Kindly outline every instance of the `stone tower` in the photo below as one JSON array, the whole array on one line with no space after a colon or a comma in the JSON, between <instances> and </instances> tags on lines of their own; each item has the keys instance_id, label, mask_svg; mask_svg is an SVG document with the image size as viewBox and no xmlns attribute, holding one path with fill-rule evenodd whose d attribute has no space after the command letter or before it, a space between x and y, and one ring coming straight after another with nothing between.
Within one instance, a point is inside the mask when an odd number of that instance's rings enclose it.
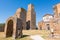
<instances>
[{"instance_id":1,"label":"stone tower","mask_svg":"<svg viewBox=\"0 0 60 40\"><path fill-rule=\"evenodd\" d=\"M54 20L55 24L54 25L56 29L54 30L60 30L60 3L54 6Z\"/></svg>"},{"instance_id":2,"label":"stone tower","mask_svg":"<svg viewBox=\"0 0 60 40\"><path fill-rule=\"evenodd\" d=\"M26 25L27 23L26 28L29 29L35 29L36 27L36 16L35 12L34 7L31 3L30 5L29 3L28 8L26 20Z\"/></svg>"},{"instance_id":3,"label":"stone tower","mask_svg":"<svg viewBox=\"0 0 60 40\"><path fill-rule=\"evenodd\" d=\"M60 17L60 3L54 6L54 17L56 18Z\"/></svg>"}]
</instances>

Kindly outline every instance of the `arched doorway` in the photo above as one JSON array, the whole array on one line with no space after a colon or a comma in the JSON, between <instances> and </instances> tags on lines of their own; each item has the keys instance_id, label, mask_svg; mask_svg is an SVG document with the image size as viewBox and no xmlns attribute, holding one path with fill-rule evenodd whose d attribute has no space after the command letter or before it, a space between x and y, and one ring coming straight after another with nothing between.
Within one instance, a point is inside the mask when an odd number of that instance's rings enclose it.
<instances>
[{"instance_id":1,"label":"arched doorway","mask_svg":"<svg viewBox=\"0 0 60 40\"><path fill-rule=\"evenodd\" d=\"M28 31L30 28L30 21L26 22L26 24L27 25L26 28Z\"/></svg>"},{"instance_id":2,"label":"arched doorway","mask_svg":"<svg viewBox=\"0 0 60 40\"><path fill-rule=\"evenodd\" d=\"M7 37L11 37L13 34L13 20L9 20L7 24L6 36Z\"/></svg>"},{"instance_id":3,"label":"arched doorway","mask_svg":"<svg viewBox=\"0 0 60 40\"><path fill-rule=\"evenodd\" d=\"M42 30L42 27L40 27L40 30Z\"/></svg>"},{"instance_id":4,"label":"arched doorway","mask_svg":"<svg viewBox=\"0 0 60 40\"><path fill-rule=\"evenodd\" d=\"M50 30L50 26L51 25L47 24L47 30Z\"/></svg>"}]
</instances>

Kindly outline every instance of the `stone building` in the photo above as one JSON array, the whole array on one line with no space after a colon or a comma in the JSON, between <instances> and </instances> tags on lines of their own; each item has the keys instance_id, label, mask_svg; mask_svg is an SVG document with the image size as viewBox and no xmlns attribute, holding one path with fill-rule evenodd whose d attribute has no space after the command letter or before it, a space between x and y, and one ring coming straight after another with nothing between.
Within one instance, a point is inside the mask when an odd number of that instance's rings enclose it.
<instances>
[{"instance_id":1,"label":"stone building","mask_svg":"<svg viewBox=\"0 0 60 40\"><path fill-rule=\"evenodd\" d=\"M28 8L26 19L26 23L27 25L26 24L27 29L36 29L36 14L34 8L34 7L31 3L30 5L29 3Z\"/></svg>"},{"instance_id":2,"label":"stone building","mask_svg":"<svg viewBox=\"0 0 60 40\"><path fill-rule=\"evenodd\" d=\"M17 10L15 15L8 18L5 24L5 37L9 37L13 36L14 38L21 37L22 37L22 28L27 26L23 26L27 24L22 22L26 22L24 17L26 16L26 10L22 8L20 8L18 9Z\"/></svg>"},{"instance_id":3,"label":"stone building","mask_svg":"<svg viewBox=\"0 0 60 40\"><path fill-rule=\"evenodd\" d=\"M55 26L56 30L60 30L60 3L54 6L54 18Z\"/></svg>"},{"instance_id":4,"label":"stone building","mask_svg":"<svg viewBox=\"0 0 60 40\"><path fill-rule=\"evenodd\" d=\"M43 30L50 30L51 29L53 25L50 24L52 24L53 16L49 14L47 14L43 16L43 20L42 21L38 23L39 27L38 29Z\"/></svg>"},{"instance_id":5,"label":"stone building","mask_svg":"<svg viewBox=\"0 0 60 40\"><path fill-rule=\"evenodd\" d=\"M54 15L48 14L47 14L43 16L43 20L38 23L38 29L40 30L44 29L42 30L48 30L46 29L50 30L52 27L56 32L56 30L60 30L60 3L54 6L53 7L54 11Z\"/></svg>"},{"instance_id":6,"label":"stone building","mask_svg":"<svg viewBox=\"0 0 60 40\"><path fill-rule=\"evenodd\" d=\"M27 11L26 10L22 8L18 8L14 16L20 19L22 19L23 25L23 29L26 29L26 13ZM25 11L24 12L24 10L25 10Z\"/></svg>"},{"instance_id":7,"label":"stone building","mask_svg":"<svg viewBox=\"0 0 60 40\"><path fill-rule=\"evenodd\" d=\"M4 33L5 33L5 37L11 37L11 36L15 38L16 38L20 37L18 38L22 37L22 30L25 29L23 30L30 29L36 29L36 16L33 5L31 4L29 4L28 7L28 11L26 11L26 10L22 8L18 8L15 14L7 19L5 24L5 28Z\"/></svg>"}]
</instances>

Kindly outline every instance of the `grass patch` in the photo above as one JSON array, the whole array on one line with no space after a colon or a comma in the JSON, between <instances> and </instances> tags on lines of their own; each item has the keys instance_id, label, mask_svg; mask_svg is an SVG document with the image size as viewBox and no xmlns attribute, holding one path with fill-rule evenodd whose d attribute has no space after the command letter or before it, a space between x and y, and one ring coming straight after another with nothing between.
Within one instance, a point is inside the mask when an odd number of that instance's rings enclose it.
<instances>
[{"instance_id":1,"label":"grass patch","mask_svg":"<svg viewBox=\"0 0 60 40\"><path fill-rule=\"evenodd\" d=\"M47 38L48 34L49 36L49 31L45 30L40 30L42 31L38 30L23 30L23 37L19 39L18 38L15 40L32 40L30 37L30 35L39 35L43 37L43 38ZM13 40L13 38L11 37L7 38L3 38L3 32L0 32L0 40Z\"/></svg>"}]
</instances>

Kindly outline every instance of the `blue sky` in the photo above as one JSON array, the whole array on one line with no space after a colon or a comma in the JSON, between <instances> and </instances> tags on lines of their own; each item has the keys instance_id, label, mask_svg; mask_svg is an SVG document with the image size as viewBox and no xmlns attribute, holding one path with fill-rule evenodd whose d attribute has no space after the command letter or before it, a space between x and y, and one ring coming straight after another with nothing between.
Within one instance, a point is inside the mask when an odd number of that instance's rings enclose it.
<instances>
[{"instance_id":1,"label":"blue sky","mask_svg":"<svg viewBox=\"0 0 60 40\"><path fill-rule=\"evenodd\" d=\"M17 9L22 7L23 8L27 10L28 6L29 3L30 5L30 3L34 5L36 14L36 23L37 21L36 25L39 21L41 21L43 16L48 13L48 14L52 14L53 16L53 6L59 3L60 3L60 0L0 0L0 23L4 23L6 20L6 19L15 14L15 13Z\"/></svg>"}]
</instances>

